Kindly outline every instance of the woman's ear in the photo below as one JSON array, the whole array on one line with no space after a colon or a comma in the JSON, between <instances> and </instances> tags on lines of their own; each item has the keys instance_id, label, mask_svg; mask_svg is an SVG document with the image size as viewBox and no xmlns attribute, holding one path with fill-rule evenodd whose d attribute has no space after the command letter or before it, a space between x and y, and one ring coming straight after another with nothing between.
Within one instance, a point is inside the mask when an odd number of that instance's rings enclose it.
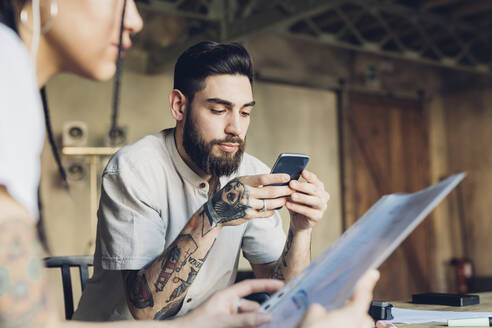
<instances>
[{"instance_id":1,"label":"woman's ear","mask_svg":"<svg viewBox=\"0 0 492 328\"><path fill-rule=\"evenodd\" d=\"M169 95L170 109L172 115L178 122L183 120L184 119L186 114L185 115L187 104L187 100L183 93L179 90L175 89L174 88Z\"/></svg>"}]
</instances>

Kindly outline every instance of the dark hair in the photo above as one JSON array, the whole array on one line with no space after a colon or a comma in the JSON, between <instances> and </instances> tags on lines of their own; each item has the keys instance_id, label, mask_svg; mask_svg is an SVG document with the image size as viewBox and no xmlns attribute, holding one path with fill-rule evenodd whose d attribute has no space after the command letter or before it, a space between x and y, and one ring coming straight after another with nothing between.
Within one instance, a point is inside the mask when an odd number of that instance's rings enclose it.
<instances>
[{"instance_id":1,"label":"dark hair","mask_svg":"<svg viewBox=\"0 0 492 328\"><path fill-rule=\"evenodd\" d=\"M16 33L17 31L17 18L18 6L22 5L26 1L19 1L18 5L15 0L3 0L1 1L0 2L0 23L2 23L14 30Z\"/></svg>"},{"instance_id":2,"label":"dark hair","mask_svg":"<svg viewBox=\"0 0 492 328\"><path fill-rule=\"evenodd\" d=\"M219 43L211 41L205 41L197 44L189 48L181 54L176 63L174 74L174 89L179 89L187 98L190 103L193 99L195 93L205 88L204 81L208 76L222 74L229 74L233 75L237 74L247 76L252 85L254 72L252 61L250 56L246 49L239 43Z\"/></svg>"}]
</instances>

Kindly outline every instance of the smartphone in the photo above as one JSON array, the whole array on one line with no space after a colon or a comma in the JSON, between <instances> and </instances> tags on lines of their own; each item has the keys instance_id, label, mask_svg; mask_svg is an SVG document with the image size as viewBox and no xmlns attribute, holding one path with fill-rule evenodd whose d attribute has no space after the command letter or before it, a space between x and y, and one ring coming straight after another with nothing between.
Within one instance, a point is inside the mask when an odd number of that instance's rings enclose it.
<instances>
[{"instance_id":1,"label":"smartphone","mask_svg":"<svg viewBox=\"0 0 492 328\"><path fill-rule=\"evenodd\" d=\"M289 174L292 180L297 180L306 166L310 158L309 156L304 154L288 153L281 153L278 157L272 169L271 173L285 173ZM288 182L283 184L272 184L277 186L284 185L288 185Z\"/></svg>"}]
</instances>

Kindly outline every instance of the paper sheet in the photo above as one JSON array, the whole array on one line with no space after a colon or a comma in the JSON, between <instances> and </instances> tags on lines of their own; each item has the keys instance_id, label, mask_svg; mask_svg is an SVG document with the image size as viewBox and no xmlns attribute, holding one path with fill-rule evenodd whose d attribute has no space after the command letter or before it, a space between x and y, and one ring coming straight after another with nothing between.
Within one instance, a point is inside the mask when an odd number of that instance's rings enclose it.
<instances>
[{"instance_id":1,"label":"paper sheet","mask_svg":"<svg viewBox=\"0 0 492 328\"><path fill-rule=\"evenodd\" d=\"M464 312L442 311L420 310L405 309L393 307L392 310L393 320L389 321L393 323L408 324L412 324L434 322L441 322L445 323L449 320L456 319L464 319L473 318L490 317L492 316L492 312Z\"/></svg>"},{"instance_id":2,"label":"paper sheet","mask_svg":"<svg viewBox=\"0 0 492 328\"><path fill-rule=\"evenodd\" d=\"M384 196L375 204L330 247L314 262L262 305L261 310L270 313L273 321L269 324L262 327L275 327L284 328L295 327L301 319L307 307L313 303L320 303L328 309L340 308L348 300L358 279L369 269L378 267L448 193L464 178L465 174L461 173L450 177L435 185L421 191L411 194L393 194Z\"/></svg>"}]
</instances>

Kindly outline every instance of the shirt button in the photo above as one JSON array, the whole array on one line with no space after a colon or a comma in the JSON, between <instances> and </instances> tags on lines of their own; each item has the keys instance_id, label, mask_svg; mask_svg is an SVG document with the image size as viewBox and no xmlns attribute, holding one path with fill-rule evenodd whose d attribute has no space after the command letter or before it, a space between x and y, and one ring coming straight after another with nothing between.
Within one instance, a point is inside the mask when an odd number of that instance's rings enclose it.
<instances>
[{"instance_id":1,"label":"shirt button","mask_svg":"<svg viewBox=\"0 0 492 328\"><path fill-rule=\"evenodd\" d=\"M190 303L192 300L192 298L188 298L187 301L187 303Z\"/></svg>"},{"instance_id":2,"label":"shirt button","mask_svg":"<svg viewBox=\"0 0 492 328\"><path fill-rule=\"evenodd\" d=\"M202 182L203 183L200 183L199 187L203 189L204 188L206 187L206 183Z\"/></svg>"}]
</instances>

